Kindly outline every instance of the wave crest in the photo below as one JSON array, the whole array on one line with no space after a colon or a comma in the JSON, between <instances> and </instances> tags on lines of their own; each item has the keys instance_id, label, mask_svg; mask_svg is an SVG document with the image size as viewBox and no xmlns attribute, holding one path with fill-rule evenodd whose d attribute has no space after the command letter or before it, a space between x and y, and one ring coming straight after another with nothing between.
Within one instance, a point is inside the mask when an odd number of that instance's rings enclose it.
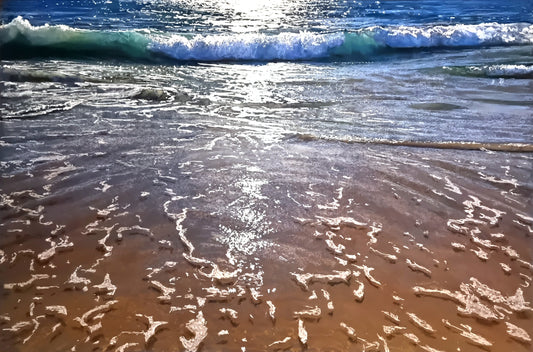
<instances>
[{"instance_id":1,"label":"wave crest","mask_svg":"<svg viewBox=\"0 0 533 352\"><path fill-rule=\"evenodd\" d=\"M392 48L420 48L443 47L462 47L508 45L524 45L533 43L533 25L519 23L515 24L481 23L483 24L471 25L462 24L442 26L444 25L419 27L403 26L387 28L377 27L372 30L376 41Z\"/></svg>"},{"instance_id":2,"label":"wave crest","mask_svg":"<svg viewBox=\"0 0 533 352\"><path fill-rule=\"evenodd\" d=\"M446 66L442 68L444 72L454 75L475 77L494 78L505 78L528 79L533 78L533 65L520 64L516 65L512 64L502 64L500 65L467 66L454 66L448 67Z\"/></svg>"},{"instance_id":3,"label":"wave crest","mask_svg":"<svg viewBox=\"0 0 533 352\"><path fill-rule=\"evenodd\" d=\"M174 36L165 41L151 43L151 50L163 53L178 60L212 61L231 60L257 60L261 61L282 60L302 60L328 57L331 50L342 45L344 41L343 33L327 34L316 34L308 32L284 33L273 36L268 36L264 34L253 34L198 36L188 39L182 36Z\"/></svg>"},{"instance_id":4,"label":"wave crest","mask_svg":"<svg viewBox=\"0 0 533 352\"><path fill-rule=\"evenodd\" d=\"M527 143L509 143L487 142L459 141L428 141L406 140L380 139L375 139L352 137L346 137L328 136L305 133L296 133L287 137L293 138L299 141L306 142L315 142L320 141L353 144L384 145L420 148L448 149L465 150L484 150L507 152L533 152L533 144Z\"/></svg>"},{"instance_id":5,"label":"wave crest","mask_svg":"<svg viewBox=\"0 0 533 352\"><path fill-rule=\"evenodd\" d=\"M0 49L2 49L2 55L11 58L52 57L73 57L116 58L146 59L150 56L147 47L150 40L142 34L131 31L99 31L74 28L64 25L52 25L34 26L27 20L19 16L6 25L0 26Z\"/></svg>"},{"instance_id":6,"label":"wave crest","mask_svg":"<svg viewBox=\"0 0 533 352\"><path fill-rule=\"evenodd\" d=\"M63 57L124 58L136 60L156 60L162 56L176 61L240 61L311 60L329 58L353 58L371 60L381 55L385 55L405 50L413 50L425 48L491 46L498 45L524 45L533 44L533 25L521 23L510 24L486 23L475 25L424 26L370 27L351 32L315 33L305 31L297 33L288 32L271 35L258 33L185 36L164 33L156 37L137 31L111 31L78 29L63 25L54 25L32 26L28 20L18 17L10 23L0 26L0 48L4 57L11 58L52 57Z\"/></svg>"}]
</instances>

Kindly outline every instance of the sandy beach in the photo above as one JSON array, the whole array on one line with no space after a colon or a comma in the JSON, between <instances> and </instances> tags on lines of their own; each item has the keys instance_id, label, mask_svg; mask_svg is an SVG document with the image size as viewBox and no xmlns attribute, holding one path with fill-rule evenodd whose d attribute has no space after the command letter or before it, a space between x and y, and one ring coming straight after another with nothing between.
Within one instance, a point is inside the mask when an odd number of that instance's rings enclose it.
<instances>
[{"instance_id":1,"label":"sandy beach","mask_svg":"<svg viewBox=\"0 0 533 352\"><path fill-rule=\"evenodd\" d=\"M334 351L387 350L466 351L530 351L532 250L531 243L531 154L433 149L338 143L289 139L268 146L252 140L224 140L208 149L189 152L175 152L182 147L168 145L161 150L172 150L164 165L158 165L158 155L131 150L114 136L101 136L103 143L113 139L115 152L75 149L65 144L76 143L77 138L53 140L73 153L54 152L51 144L19 162L20 150L15 142L4 137L1 218L2 338L6 351L31 351L46 345L48 351L174 350L233 351L291 350Z\"/></svg>"}]
</instances>

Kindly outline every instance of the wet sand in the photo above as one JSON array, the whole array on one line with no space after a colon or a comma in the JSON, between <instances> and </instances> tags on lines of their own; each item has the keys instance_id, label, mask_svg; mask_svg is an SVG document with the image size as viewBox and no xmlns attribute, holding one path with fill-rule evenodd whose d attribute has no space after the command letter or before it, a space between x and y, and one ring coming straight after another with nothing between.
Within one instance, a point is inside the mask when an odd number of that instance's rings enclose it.
<instances>
[{"instance_id":1,"label":"wet sand","mask_svg":"<svg viewBox=\"0 0 533 352\"><path fill-rule=\"evenodd\" d=\"M9 136L24 129L9 122L2 140L1 221L0 234L0 335L4 351L267 351L531 351L533 291L530 286L533 274L532 154L355 144L287 138L270 143L245 135L219 133L219 139L183 136L179 142L146 134L150 149L135 145L146 131L141 126L132 134L96 133L94 144L80 142L90 137L52 136L45 127L33 140Z\"/></svg>"}]
</instances>

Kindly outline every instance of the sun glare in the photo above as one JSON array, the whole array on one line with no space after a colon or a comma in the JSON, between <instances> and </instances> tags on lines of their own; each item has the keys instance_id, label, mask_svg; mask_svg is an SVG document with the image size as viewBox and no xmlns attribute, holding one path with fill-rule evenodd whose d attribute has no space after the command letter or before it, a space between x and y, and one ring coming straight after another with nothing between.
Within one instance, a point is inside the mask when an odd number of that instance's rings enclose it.
<instances>
[{"instance_id":1,"label":"sun glare","mask_svg":"<svg viewBox=\"0 0 533 352\"><path fill-rule=\"evenodd\" d=\"M287 21L287 16L293 12L292 10L299 1L273 0L203 0L187 1L179 0L174 2L178 4L182 3L188 7L198 10L214 9L214 13L224 14L223 18L223 22L219 22L219 17L214 16L210 19L213 25L228 25L230 22L229 28L236 33L255 32L278 28L279 24Z\"/></svg>"},{"instance_id":2,"label":"sun glare","mask_svg":"<svg viewBox=\"0 0 533 352\"><path fill-rule=\"evenodd\" d=\"M225 6L232 8L238 13L247 14L262 15L266 15L266 17L269 17L277 12L284 7L287 7L287 1L281 0L259 0L255 1L245 0L232 0L228 1L221 1L221 3L225 3Z\"/></svg>"}]
</instances>

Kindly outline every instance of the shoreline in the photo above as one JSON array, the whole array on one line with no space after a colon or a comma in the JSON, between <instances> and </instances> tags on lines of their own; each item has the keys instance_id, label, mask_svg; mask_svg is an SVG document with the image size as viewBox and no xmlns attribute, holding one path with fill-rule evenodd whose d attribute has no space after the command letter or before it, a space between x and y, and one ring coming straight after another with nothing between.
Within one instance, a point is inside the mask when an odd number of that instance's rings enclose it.
<instances>
[{"instance_id":1,"label":"shoreline","mask_svg":"<svg viewBox=\"0 0 533 352\"><path fill-rule=\"evenodd\" d=\"M533 336L528 323L531 319L531 214L526 213L531 200L531 154L357 145L341 146L317 142L295 143L287 140L276 147L277 154L266 148L244 154L222 142L207 150L171 154L180 160L149 169L119 154L97 157L72 157L59 160L44 160L3 179L1 217L5 234L2 243L2 339L9 350L29 351L47 343L51 350L62 350L76 346L76 350L182 350L189 342L192 349L215 351L282 349L301 350L305 329L309 350L357 351L376 342L393 350L411 350L415 336L421 349L477 351L476 342L460 336L463 323L492 344L488 349L526 351L532 346L507 333L509 322ZM362 287L363 297L360 302L355 292ZM157 153L147 158L157 161ZM127 166L112 161L121 159Z\"/></svg>"}]
</instances>

